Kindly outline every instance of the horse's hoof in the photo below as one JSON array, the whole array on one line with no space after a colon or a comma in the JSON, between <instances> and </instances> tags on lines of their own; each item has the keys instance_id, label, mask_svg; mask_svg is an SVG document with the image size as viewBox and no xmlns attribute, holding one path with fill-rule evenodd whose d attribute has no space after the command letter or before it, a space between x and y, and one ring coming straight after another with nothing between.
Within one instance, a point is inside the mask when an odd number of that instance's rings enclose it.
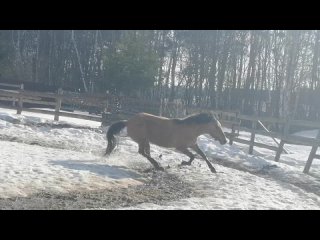
<instances>
[{"instance_id":1,"label":"horse's hoof","mask_svg":"<svg viewBox=\"0 0 320 240\"><path fill-rule=\"evenodd\" d=\"M157 167L156 170L160 171L164 171L166 170L162 167Z\"/></svg>"},{"instance_id":2,"label":"horse's hoof","mask_svg":"<svg viewBox=\"0 0 320 240\"><path fill-rule=\"evenodd\" d=\"M187 165L190 166L191 164L191 162L186 161L182 161L181 164L181 166Z\"/></svg>"},{"instance_id":3,"label":"horse's hoof","mask_svg":"<svg viewBox=\"0 0 320 240\"><path fill-rule=\"evenodd\" d=\"M213 168L211 169L210 169L212 173L217 173L215 169Z\"/></svg>"}]
</instances>

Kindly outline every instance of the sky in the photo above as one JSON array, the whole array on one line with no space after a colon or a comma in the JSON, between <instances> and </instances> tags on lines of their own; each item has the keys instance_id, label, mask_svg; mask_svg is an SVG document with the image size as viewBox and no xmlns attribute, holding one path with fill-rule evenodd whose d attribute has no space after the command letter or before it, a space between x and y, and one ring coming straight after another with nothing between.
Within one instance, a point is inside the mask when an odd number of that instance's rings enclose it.
<instances>
[{"instance_id":1,"label":"sky","mask_svg":"<svg viewBox=\"0 0 320 240\"><path fill-rule=\"evenodd\" d=\"M136 186L142 186L148 179L148 175L141 173L152 167L146 159L137 153L137 144L127 137L125 130L121 133L116 151L108 159L104 155L107 144L105 134L108 127L101 127L99 122L62 117L59 122L54 122L51 115L38 114L25 112L17 116L16 111L0 108L0 151L1 155L0 168L0 199L11 199L17 197L27 197L40 192L44 192L67 194L77 191L87 192L108 189L130 188ZM222 145L205 135L198 137L198 143L218 172L217 174L211 173L204 161L197 157L191 166L178 167L182 160L187 160L186 156L174 150L151 145L151 154L165 168L167 173L178 178L183 182L190 185L195 195L167 201L155 202L148 201L126 207L119 206L115 209L121 210L130 209L210 209L214 210L229 209L320 209L320 163L315 158L308 175L302 172L310 151L311 147L291 145L284 145L290 154L282 154L279 162L274 162L275 152L265 149L255 147L252 155L248 155L248 146L238 143ZM256 135L257 141L269 144L275 144L270 137ZM318 130L295 133L302 136L315 137ZM56 126L63 123L68 123L74 127L60 128ZM251 133L240 131L240 137L249 138ZM231 130L223 128L226 132ZM162 158L157 157L162 153ZM98 208L102 210L109 208Z\"/></svg>"}]
</instances>

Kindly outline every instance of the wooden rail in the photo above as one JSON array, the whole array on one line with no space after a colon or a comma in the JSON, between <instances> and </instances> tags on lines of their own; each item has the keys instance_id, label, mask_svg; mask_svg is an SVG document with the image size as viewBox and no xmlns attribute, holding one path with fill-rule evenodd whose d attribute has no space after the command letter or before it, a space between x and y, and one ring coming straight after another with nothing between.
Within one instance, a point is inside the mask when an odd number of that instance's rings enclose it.
<instances>
[{"instance_id":1,"label":"wooden rail","mask_svg":"<svg viewBox=\"0 0 320 240\"><path fill-rule=\"evenodd\" d=\"M319 132L316 138L311 138L293 135L288 133L291 126L295 126L306 127L320 130L320 123L316 122L297 120L289 120L266 117L254 116L250 116L238 114L233 122L231 132L227 134L230 140L229 143L232 144L236 142L244 144L249 145L248 153L252 155L254 147L265 148L276 152L274 161L279 161L281 156L282 152L289 152L284 149L285 144L292 144L297 145L312 146L307 162L303 171L304 173L308 173L313 160L314 159L320 159L319 154L316 154L317 150L320 145L320 134ZM256 142L255 139L257 134L270 137L276 142L277 146L273 146L261 143ZM282 125L282 132L273 132L268 130L262 123L263 122ZM245 139L241 138L235 134L235 130L241 131L245 131L251 133L250 140ZM252 121L251 128L244 127L239 124L235 124L243 120ZM225 125L223 120L221 121L222 125L226 127L230 127L230 124L227 120ZM263 130L257 129L257 125L262 125L264 126L261 126ZM231 114L225 114L222 112L221 114L227 116ZM276 140L279 139L280 143Z\"/></svg>"},{"instance_id":2,"label":"wooden rail","mask_svg":"<svg viewBox=\"0 0 320 240\"><path fill-rule=\"evenodd\" d=\"M59 117L62 116L77 118L102 122L102 116L92 116L81 114L65 112L61 111L62 103L71 104L75 104L87 106L92 106L100 108L105 111L107 105L107 101L106 96L102 95L76 94L63 93L63 90L58 90L58 93L46 93L40 92L26 91L22 89L12 91L12 90L0 90L0 100L18 102L18 105L8 106L1 104L1 107L12 109L17 109L17 114L21 114L23 110L24 111L47 114L53 115L55 121L59 121ZM45 105L54 108L54 110L48 110L31 108L27 108L23 107L23 103L29 103ZM9 84L2 84L2 86L6 86Z\"/></svg>"}]
</instances>

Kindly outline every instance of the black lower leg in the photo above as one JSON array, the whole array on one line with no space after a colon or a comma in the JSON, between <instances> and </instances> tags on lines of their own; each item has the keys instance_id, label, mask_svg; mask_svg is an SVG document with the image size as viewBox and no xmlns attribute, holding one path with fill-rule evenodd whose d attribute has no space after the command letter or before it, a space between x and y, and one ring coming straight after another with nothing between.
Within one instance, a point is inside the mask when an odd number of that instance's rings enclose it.
<instances>
[{"instance_id":1,"label":"black lower leg","mask_svg":"<svg viewBox=\"0 0 320 240\"><path fill-rule=\"evenodd\" d=\"M206 162L208 166L211 171L211 172L216 173L216 170L215 169L209 161L206 156L198 146L199 145L196 145L192 147Z\"/></svg>"},{"instance_id":2,"label":"black lower leg","mask_svg":"<svg viewBox=\"0 0 320 240\"><path fill-rule=\"evenodd\" d=\"M157 170L162 170L163 172L164 168L160 166L158 162L156 161L151 157L147 155L144 155L151 163Z\"/></svg>"},{"instance_id":3,"label":"black lower leg","mask_svg":"<svg viewBox=\"0 0 320 240\"><path fill-rule=\"evenodd\" d=\"M216 170L215 169L210 162L206 159L205 160L208 166L212 173L216 173Z\"/></svg>"},{"instance_id":4,"label":"black lower leg","mask_svg":"<svg viewBox=\"0 0 320 240\"><path fill-rule=\"evenodd\" d=\"M159 163L150 156L148 155L143 151L142 152L142 148L139 147L139 153L143 156L148 159L150 163L154 166L156 170L159 170L164 171L164 168L159 165Z\"/></svg>"},{"instance_id":5,"label":"black lower leg","mask_svg":"<svg viewBox=\"0 0 320 240\"><path fill-rule=\"evenodd\" d=\"M190 160L189 158L189 161L182 161L181 165L191 165L192 162L195 158L194 154L193 154L186 148L182 148L184 149L176 149L178 150L188 156L189 156Z\"/></svg>"},{"instance_id":6,"label":"black lower leg","mask_svg":"<svg viewBox=\"0 0 320 240\"><path fill-rule=\"evenodd\" d=\"M191 165L193 160L194 160L195 157L193 156L188 160L190 161L183 161L182 160L181 165Z\"/></svg>"}]
</instances>

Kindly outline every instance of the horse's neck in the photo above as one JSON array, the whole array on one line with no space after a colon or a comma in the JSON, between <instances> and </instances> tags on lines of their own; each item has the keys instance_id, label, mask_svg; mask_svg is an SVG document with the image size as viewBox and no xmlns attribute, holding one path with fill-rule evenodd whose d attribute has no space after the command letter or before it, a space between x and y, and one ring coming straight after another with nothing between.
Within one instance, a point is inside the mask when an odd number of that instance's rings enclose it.
<instances>
[{"instance_id":1,"label":"horse's neck","mask_svg":"<svg viewBox=\"0 0 320 240\"><path fill-rule=\"evenodd\" d=\"M194 128L195 133L197 136L197 137L204 134L208 134L208 132L207 128L202 127L204 126L198 125L196 125L194 126L195 130Z\"/></svg>"}]
</instances>

